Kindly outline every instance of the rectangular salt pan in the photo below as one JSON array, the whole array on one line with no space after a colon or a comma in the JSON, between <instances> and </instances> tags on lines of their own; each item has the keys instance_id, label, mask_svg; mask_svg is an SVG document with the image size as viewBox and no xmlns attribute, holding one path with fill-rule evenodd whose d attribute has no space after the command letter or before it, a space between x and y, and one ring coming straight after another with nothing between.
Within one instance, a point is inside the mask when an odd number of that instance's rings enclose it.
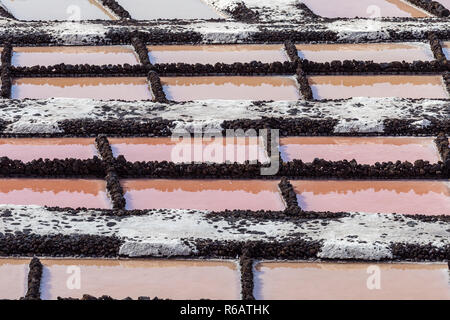
<instances>
[{"instance_id":1,"label":"rectangular salt pan","mask_svg":"<svg viewBox=\"0 0 450 320\"><path fill-rule=\"evenodd\" d=\"M278 181L246 180L170 180L156 179L154 180L123 180L122 184L127 202L127 209L191 209L217 211L240 209L245 210L284 210L284 204L278 188Z\"/></svg>"},{"instance_id":2,"label":"rectangular salt pan","mask_svg":"<svg viewBox=\"0 0 450 320\"><path fill-rule=\"evenodd\" d=\"M450 184L445 181L401 180L394 181L390 180L352 180L292 180L291 182L297 195L298 203L303 210L312 211L351 212L380 213L417 214L432 215L450 215Z\"/></svg>"},{"instance_id":3,"label":"rectangular salt pan","mask_svg":"<svg viewBox=\"0 0 450 320\"><path fill-rule=\"evenodd\" d=\"M123 0L117 0L118 3L126 10L130 13L131 17L137 20L170 19L223 19L224 17L212 7L201 0Z\"/></svg>"},{"instance_id":4,"label":"rectangular salt pan","mask_svg":"<svg viewBox=\"0 0 450 320\"><path fill-rule=\"evenodd\" d=\"M380 75L375 76L309 76L308 79L315 99L319 100L326 99L344 99L354 97L387 97L414 98L418 99L423 98L448 99L449 96L443 82L442 76L438 75L434 76L400 76L394 75L390 76Z\"/></svg>"},{"instance_id":5,"label":"rectangular salt pan","mask_svg":"<svg viewBox=\"0 0 450 320\"><path fill-rule=\"evenodd\" d=\"M323 17L334 18L353 18L357 17L364 18L395 17L413 17L418 18L431 16L427 12L401 0L345 0L339 1L339 5L330 5L330 0L301 0L305 4L316 14Z\"/></svg>"},{"instance_id":6,"label":"rectangular salt pan","mask_svg":"<svg viewBox=\"0 0 450 320\"><path fill-rule=\"evenodd\" d=\"M448 61L449 59L450 61L450 41L448 42L443 42L442 45L444 53Z\"/></svg>"},{"instance_id":7,"label":"rectangular salt pan","mask_svg":"<svg viewBox=\"0 0 450 320\"><path fill-rule=\"evenodd\" d=\"M63 159L70 158L81 159L83 160L92 158L97 155L94 139L90 138L8 138L4 139L0 139L0 157L5 156L14 160L20 160L24 162L28 162L38 158L47 159Z\"/></svg>"},{"instance_id":8,"label":"rectangular salt pan","mask_svg":"<svg viewBox=\"0 0 450 320\"><path fill-rule=\"evenodd\" d=\"M77 78L24 78L14 79L12 85L12 99L23 99L27 98L36 99L61 98L87 98L101 100L126 100L130 101L141 100L151 100L152 96L147 78L119 77L111 77L107 78L99 77L81 77Z\"/></svg>"},{"instance_id":9,"label":"rectangular salt pan","mask_svg":"<svg viewBox=\"0 0 450 320\"><path fill-rule=\"evenodd\" d=\"M98 297L106 294L117 299L129 297L136 299L141 296L176 299L239 299L240 291L239 274L236 263L225 261L198 261L176 260L67 260L41 260L44 266L41 287L41 292L42 299L53 300L59 297L81 298L84 293ZM71 270L79 270L80 280L80 288L67 286L68 278L75 272L67 273Z\"/></svg>"},{"instance_id":10,"label":"rectangular salt pan","mask_svg":"<svg viewBox=\"0 0 450 320\"><path fill-rule=\"evenodd\" d=\"M25 296L27 289L27 281L29 266L29 259L6 259L0 258L0 299L5 299L12 300L19 299Z\"/></svg>"},{"instance_id":11,"label":"rectangular salt pan","mask_svg":"<svg viewBox=\"0 0 450 320\"><path fill-rule=\"evenodd\" d=\"M153 64L164 63L211 64L222 63L231 64L237 62L244 63L248 63L252 61L260 61L264 63L269 63L278 61L282 62L287 61L287 57L283 50L283 45L159 45L157 46L148 46L150 60Z\"/></svg>"},{"instance_id":12,"label":"rectangular salt pan","mask_svg":"<svg viewBox=\"0 0 450 320\"><path fill-rule=\"evenodd\" d=\"M178 163L211 162L215 163L234 162L242 163L246 161L258 161L265 163L269 161L268 157L261 139L255 137L247 138L226 138L218 137L213 139L173 138L109 138L111 146L114 156L123 155L127 160L132 162L141 161L165 161Z\"/></svg>"},{"instance_id":13,"label":"rectangular salt pan","mask_svg":"<svg viewBox=\"0 0 450 320\"><path fill-rule=\"evenodd\" d=\"M381 63L399 61L411 62L420 60L423 61L431 61L435 59L429 45L424 43L375 43L373 44L300 44L296 45L300 58L306 59L311 61L324 63L336 60L342 61L347 60L370 61L377 63Z\"/></svg>"},{"instance_id":14,"label":"rectangular salt pan","mask_svg":"<svg viewBox=\"0 0 450 320\"><path fill-rule=\"evenodd\" d=\"M12 65L17 66L29 67L38 65L43 66L51 66L60 64L81 65L87 64L94 65L122 65L126 64L135 65L140 63L137 56L131 46L65 46L63 47L14 47L12 59Z\"/></svg>"},{"instance_id":15,"label":"rectangular salt pan","mask_svg":"<svg viewBox=\"0 0 450 320\"><path fill-rule=\"evenodd\" d=\"M117 17L95 0L11 0L2 0L1 2L14 17L20 20L30 21L45 20L71 21L88 20L94 20L98 19L103 20L117 20Z\"/></svg>"},{"instance_id":16,"label":"rectangular salt pan","mask_svg":"<svg viewBox=\"0 0 450 320\"><path fill-rule=\"evenodd\" d=\"M408 161L412 163L416 160L423 160L435 163L441 160L440 156L433 138L411 137L289 137L280 139L280 150L283 161L291 161L298 158L304 162L311 162L316 158L332 161L349 160L355 159L360 164L369 164L373 165L377 162L399 161Z\"/></svg>"},{"instance_id":17,"label":"rectangular salt pan","mask_svg":"<svg viewBox=\"0 0 450 320\"><path fill-rule=\"evenodd\" d=\"M379 300L427 300L431 299L440 300L450 300L449 270L447 264L430 264L420 263L416 264L364 263L314 263L292 262L265 262L255 265L255 290L254 294L256 299L293 300L328 300L333 299L342 300L365 300L369 299Z\"/></svg>"},{"instance_id":18,"label":"rectangular salt pan","mask_svg":"<svg viewBox=\"0 0 450 320\"><path fill-rule=\"evenodd\" d=\"M106 192L106 182L102 180L70 179L0 179L0 204L17 205L30 205L66 207L76 208L80 207L93 208L110 209L111 205Z\"/></svg>"},{"instance_id":19,"label":"rectangular salt pan","mask_svg":"<svg viewBox=\"0 0 450 320\"><path fill-rule=\"evenodd\" d=\"M223 76L216 76L214 77L162 77L161 80L164 91L168 99L178 101L203 100L215 99L224 100L285 100L294 101L300 98L298 86L295 79L291 77L275 76L268 77L262 76L235 76L231 77Z\"/></svg>"}]
</instances>

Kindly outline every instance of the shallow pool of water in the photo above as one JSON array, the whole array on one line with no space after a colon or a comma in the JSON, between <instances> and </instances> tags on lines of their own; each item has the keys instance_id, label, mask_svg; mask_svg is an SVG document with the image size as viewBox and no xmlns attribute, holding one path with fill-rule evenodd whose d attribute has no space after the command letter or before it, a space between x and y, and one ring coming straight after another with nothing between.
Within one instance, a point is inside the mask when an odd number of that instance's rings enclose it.
<instances>
[{"instance_id":1,"label":"shallow pool of water","mask_svg":"<svg viewBox=\"0 0 450 320\"><path fill-rule=\"evenodd\" d=\"M102 100L126 100L130 101L139 100L151 100L152 96L147 78L121 77L110 77L106 78L102 77L80 77L78 78L22 78L14 79L12 85L12 92L11 94L13 99L22 99L26 98L37 99L60 98L86 98Z\"/></svg>"},{"instance_id":2,"label":"shallow pool of water","mask_svg":"<svg viewBox=\"0 0 450 320\"><path fill-rule=\"evenodd\" d=\"M111 204L106 191L106 182L102 180L72 179L30 179L26 178L12 179L0 179L0 204L19 205L30 205L67 207L76 208L80 207L110 209Z\"/></svg>"},{"instance_id":3,"label":"shallow pool of water","mask_svg":"<svg viewBox=\"0 0 450 320\"><path fill-rule=\"evenodd\" d=\"M277 61L283 62L288 60L282 45L159 45L157 46L148 46L150 61L155 64L160 63L182 63L193 64L197 63L206 64L224 63L231 64L236 62L247 63L253 61L260 61L264 63L276 62Z\"/></svg>"},{"instance_id":4,"label":"shallow pool of water","mask_svg":"<svg viewBox=\"0 0 450 320\"><path fill-rule=\"evenodd\" d=\"M300 97L298 88L295 79L291 77L279 76L216 76L214 77L162 77L161 80L164 90L168 99L178 101L203 100L211 99L230 100L298 100Z\"/></svg>"},{"instance_id":5,"label":"shallow pool of water","mask_svg":"<svg viewBox=\"0 0 450 320\"><path fill-rule=\"evenodd\" d=\"M431 61L435 59L429 45L424 43L369 43L367 44L299 44L296 46L300 57L311 61L320 62L330 62L334 60L338 60L342 61L346 60L373 61L377 63L400 61L412 62L417 60L426 61Z\"/></svg>"},{"instance_id":6,"label":"shallow pool of water","mask_svg":"<svg viewBox=\"0 0 450 320\"><path fill-rule=\"evenodd\" d=\"M432 215L442 214L450 215L450 187L448 182L444 181L414 180L320 180L290 180L297 195L297 199L302 209L309 211L354 212L381 213L419 214Z\"/></svg>"},{"instance_id":7,"label":"shallow pool of water","mask_svg":"<svg viewBox=\"0 0 450 320\"><path fill-rule=\"evenodd\" d=\"M355 300L377 299L396 300L403 300L410 299L417 300L426 299L446 300L450 299L450 292L449 271L446 263L427 264L423 263L370 263L336 263L274 262L266 262L255 265L255 299L300 300L311 300L315 299L324 300L334 299Z\"/></svg>"},{"instance_id":8,"label":"shallow pool of water","mask_svg":"<svg viewBox=\"0 0 450 320\"><path fill-rule=\"evenodd\" d=\"M342 99L354 97L388 97L411 98L427 98L446 99L450 97L444 86L442 76L438 75L428 76L421 75L417 76L376 75L378 76L312 76L308 77L314 98L318 100L325 99Z\"/></svg>"},{"instance_id":9,"label":"shallow pool of water","mask_svg":"<svg viewBox=\"0 0 450 320\"><path fill-rule=\"evenodd\" d=\"M330 5L329 0L301 0L315 13L321 16L331 18L353 18L357 17L364 18L393 17L426 17L430 16L427 12L401 0L344 0L339 2L339 5ZM371 26L370 21L367 26Z\"/></svg>"},{"instance_id":10,"label":"shallow pool of water","mask_svg":"<svg viewBox=\"0 0 450 320\"><path fill-rule=\"evenodd\" d=\"M210 139L206 138L202 139L198 138L184 138L180 137L175 139L169 138L109 138L109 139L114 156L122 155L129 161L166 161L178 163L209 162L217 163L234 162L242 163L246 161L253 161L268 162L269 160L261 140L255 137L251 138L225 138L219 137Z\"/></svg>"},{"instance_id":11,"label":"shallow pool of water","mask_svg":"<svg viewBox=\"0 0 450 320\"><path fill-rule=\"evenodd\" d=\"M117 17L95 0L11 0L2 0L1 2L14 17L20 20L32 21L41 20L75 21L84 20L93 20L97 19L104 20L117 20Z\"/></svg>"},{"instance_id":12,"label":"shallow pool of water","mask_svg":"<svg viewBox=\"0 0 450 320\"><path fill-rule=\"evenodd\" d=\"M50 66L64 63L74 65L80 64L101 65L121 65L126 64L135 65L140 63L131 46L64 46L62 47L14 47L12 59L12 65L29 67L37 65L44 66Z\"/></svg>"},{"instance_id":13,"label":"shallow pool of water","mask_svg":"<svg viewBox=\"0 0 450 320\"><path fill-rule=\"evenodd\" d=\"M245 180L168 180L163 179L147 180L141 180L123 180L122 184L127 202L127 209L161 209L165 208L174 209L192 209L218 211L238 209L257 210L282 210L285 208L278 186L279 181Z\"/></svg>"},{"instance_id":14,"label":"shallow pool of water","mask_svg":"<svg viewBox=\"0 0 450 320\"><path fill-rule=\"evenodd\" d=\"M24 162L28 162L38 158L47 159L64 159L68 158L85 159L93 158L96 154L98 156L95 145L94 139L90 138L5 138L0 140L0 156L5 156L14 160L20 160Z\"/></svg>"},{"instance_id":15,"label":"shallow pool of water","mask_svg":"<svg viewBox=\"0 0 450 320\"><path fill-rule=\"evenodd\" d=\"M294 159L299 159L305 162L312 162L315 158L319 158L332 161L349 160L355 159L359 164L375 164L376 162L401 161L408 161L412 163L416 160L424 160L435 163L441 160L433 137L426 138L424 137L288 137L280 139L280 150L283 161L290 161Z\"/></svg>"},{"instance_id":16,"label":"shallow pool of water","mask_svg":"<svg viewBox=\"0 0 450 320\"><path fill-rule=\"evenodd\" d=\"M89 294L98 297L104 295L109 295L114 298L121 299L128 297L136 299L140 296L177 299L239 299L240 291L240 276L235 263L227 261L199 261L177 260L113 260L83 259L69 260L46 259L41 261L44 266L41 287L42 299L55 299L59 296L66 297L81 298L83 294ZM79 275L79 282L70 282L72 275Z\"/></svg>"},{"instance_id":17,"label":"shallow pool of water","mask_svg":"<svg viewBox=\"0 0 450 320\"><path fill-rule=\"evenodd\" d=\"M150 0L152 1L144 0L116 0L120 5L129 12L132 18L139 20L166 19L223 19L224 16L201 0Z\"/></svg>"}]
</instances>

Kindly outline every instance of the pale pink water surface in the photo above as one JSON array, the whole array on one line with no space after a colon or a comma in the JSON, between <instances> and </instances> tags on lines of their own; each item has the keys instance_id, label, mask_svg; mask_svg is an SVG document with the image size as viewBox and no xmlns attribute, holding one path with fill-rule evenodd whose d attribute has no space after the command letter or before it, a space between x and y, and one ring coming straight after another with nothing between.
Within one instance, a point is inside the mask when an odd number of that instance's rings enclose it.
<instances>
[{"instance_id":1,"label":"pale pink water surface","mask_svg":"<svg viewBox=\"0 0 450 320\"><path fill-rule=\"evenodd\" d=\"M106 192L106 182L102 180L72 179L0 179L0 204L25 205L55 206L76 208L80 207L93 208L101 208L108 209L112 207Z\"/></svg>"},{"instance_id":2,"label":"pale pink water surface","mask_svg":"<svg viewBox=\"0 0 450 320\"><path fill-rule=\"evenodd\" d=\"M177 299L239 299L240 291L240 276L235 263L226 261L160 260L109 260L65 259L61 260L53 259L45 259L41 261L44 266L41 288L43 299L55 299L59 296L66 297L81 298L83 294L89 294L98 297L106 294L117 299L129 297L136 299L140 296ZM67 283L75 268L79 269L80 281L80 288L68 288ZM68 271L73 270L68 275Z\"/></svg>"},{"instance_id":3,"label":"pale pink water surface","mask_svg":"<svg viewBox=\"0 0 450 320\"><path fill-rule=\"evenodd\" d=\"M93 158L97 153L94 140L93 138L5 138L0 140L0 157L5 156L14 160L20 160L24 162L28 162L35 159L63 159L67 158L86 159Z\"/></svg>"},{"instance_id":4,"label":"pale pink water surface","mask_svg":"<svg viewBox=\"0 0 450 320\"><path fill-rule=\"evenodd\" d=\"M0 299L18 299L22 297L26 294L27 288L27 281L29 266L29 259L20 259L0 258Z\"/></svg>"},{"instance_id":5,"label":"pale pink water surface","mask_svg":"<svg viewBox=\"0 0 450 320\"><path fill-rule=\"evenodd\" d=\"M294 159L299 159L305 162L312 162L315 158L319 158L332 161L349 160L355 159L359 164L374 164L378 162L398 161L396 160L413 162L419 159L435 163L441 160L440 156L432 137L427 138L421 137L289 137L280 139L280 152L284 161L290 161Z\"/></svg>"},{"instance_id":6,"label":"pale pink water surface","mask_svg":"<svg viewBox=\"0 0 450 320\"><path fill-rule=\"evenodd\" d=\"M114 156L122 155L129 161L166 161L179 163L206 162L223 163L228 161L242 163L247 160L252 161L258 160L265 163L269 160L261 140L255 137L249 138L224 138L220 137L214 138L180 138L175 139L169 138L109 138L109 139Z\"/></svg>"},{"instance_id":7,"label":"pale pink water surface","mask_svg":"<svg viewBox=\"0 0 450 320\"><path fill-rule=\"evenodd\" d=\"M278 188L278 181L247 180L172 180L157 179L153 180L123 180L122 184L127 202L127 209L157 209L161 208L180 209L193 209L217 211L239 209L260 210L258 209L273 210L284 210L284 204Z\"/></svg>"},{"instance_id":8,"label":"pale pink water surface","mask_svg":"<svg viewBox=\"0 0 450 320\"><path fill-rule=\"evenodd\" d=\"M440 214L450 215L450 191L449 182L444 181L406 180L357 180L353 181L347 180L291 180L300 206L305 210L315 211L385 213L416 214L423 214L427 215Z\"/></svg>"},{"instance_id":9,"label":"pale pink water surface","mask_svg":"<svg viewBox=\"0 0 450 320\"><path fill-rule=\"evenodd\" d=\"M282 262L263 262L255 265L255 299L306 300L318 299L323 300L333 299L356 300L376 299L399 300L411 299L416 300L426 299L450 300L450 287L448 266L444 263L430 264L420 263L416 264L398 263L393 264L387 263L328 263ZM379 274L379 283L374 279Z\"/></svg>"}]
</instances>

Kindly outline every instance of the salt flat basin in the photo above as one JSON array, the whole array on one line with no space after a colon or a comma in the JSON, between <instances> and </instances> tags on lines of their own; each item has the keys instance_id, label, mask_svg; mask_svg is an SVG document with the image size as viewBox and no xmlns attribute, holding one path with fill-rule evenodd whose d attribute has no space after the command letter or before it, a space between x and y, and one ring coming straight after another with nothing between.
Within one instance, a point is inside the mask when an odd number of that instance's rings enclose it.
<instances>
[{"instance_id":1,"label":"salt flat basin","mask_svg":"<svg viewBox=\"0 0 450 320\"><path fill-rule=\"evenodd\" d=\"M97 19L104 20L117 20L117 17L95 0L11 0L2 0L1 2L14 17L20 20L30 21L45 20L71 21L88 20L93 20Z\"/></svg>"},{"instance_id":2,"label":"salt flat basin","mask_svg":"<svg viewBox=\"0 0 450 320\"><path fill-rule=\"evenodd\" d=\"M284 138L280 138L280 150L283 161L290 161L298 158L304 162L311 162L316 158L332 161L349 160L355 159L360 164L370 164L372 165L378 162L398 161L396 160L413 162L416 160L424 160L435 163L441 160L433 137L288 137Z\"/></svg>"},{"instance_id":3,"label":"salt flat basin","mask_svg":"<svg viewBox=\"0 0 450 320\"><path fill-rule=\"evenodd\" d=\"M159 137L157 138L109 138L111 146L114 156L123 155L127 160L132 162L139 161L166 161L178 163L208 162L221 163L227 162L234 163L234 162L243 163L246 161L259 161L264 163L269 161L262 140L256 137L248 138L238 137L234 138L218 137L209 139L207 138L165 138Z\"/></svg>"},{"instance_id":4,"label":"salt flat basin","mask_svg":"<svg viewBox=\"0 0 450 320\"><path fill-rule=\"evenodd\" d=\"M431 299L442 300L450 300L450 292L449 271L446 263L427 264L423 263L340 263L280 262L263 262L255 265L255 290L254 294L256 299L275 300L328 300L332 299L355 300L379 299L394 300L427 300ZM376 280L379 274L379 281Z\"/></svg>"},{"instance_id":5,"label":"salt flat basin","mask_svg":"<svg viewBox=\"0 0 450 320\"><path fill-rule=\"evenodd\" d=\"M290 180L295 190L299 204L306 211L356 212L379 213L419 214L432 215L442 214L450 215L450 191L449 183L445 181L415 180L333 180Z\"/></svg>"},{"instance_id":6,"label":"salt flat basin","mask_svg":"<svg viewBox=\"0 0 450 320\"><path fill-rule=\"evenodd\" d=\"M278 181L246 180L183 180L179 179L173 180L159 179L143 180L123 180L122 184L127 202L127 209L192 209L218 211L238 209L258 210L262 209L269 210L284 210L284 204L280 193L278 189Z\"/></svg>"},{"instance_id":7,"label":"salt flat basin","mask_svg":"<svg viewBox=\"0 0 450 320\"><path fill-rule=\"evenodd\" d=\"M116 0L120 5L129 12L132 18L139 20L168 19L221 19L225 17L201 0L150 0L152 1L144 0Z\"/></svg>"},{"instance_id":8,"label":"salt flat basin","mask_svg":"<svg viewBox=\"0 0 450 320\"><path fill-rule=\"evenodd\" d=\"M450 97L443 84L442 76L438 75L400 76L395 75L357 76L308 76L309 83L313 92L314 98L318 100L325 99L342 99L354 97L388 97L411 98L427 98L446 99Z\"/></svg>"},{"instance_id":9,"label":"salt flat basin","mask_svg":"<svg viewBox=\"0 0 450 320\"><path fill-rule=\"evenodd\" d=\"M27 280L29 267L28 267L30 260L28 259L20 259L0 258L0 299L6 299L10 300L14 299L18 299L26 295L27 289Z\"/></svg>"},{"instance_id":10,"label":"salt flat basin","mask_svg":"<svg viewBox=\"0 0 450 320\"><path fill-rule=\"evenodd\" d=\"M288 60L282 45L274 45L270 44L258 45L240 45L158 45L148 46L150 60L153 64L164 63L178 63L197 64L195 63L208 64L224 63L231 64L236 62L247 63L254 61L260 61L264 63L269 63L278 61L283 62Z\"/></svg>"},{"instance_id":11,"label":"salt flat basin","mask_svg":"<svg viewBox=\"0 0 450 320\"><path fill-rule=\"evenodd\" d=\"M59 98L86 98L102 100L126 100L130 101L139 100L151 100L152 96L147 79L143 77L86 77L68 78L57 77L53 78L24 78L14 79L12 85L12 92L11 94L13 99L23 99L27 98L36 99Z\"/></svg>"},{"instance_id":12,"label":"salt flat basin","mask_svg":"<svg viewBox=\"0 0 450 320\"><path fill-rule=\"evenodd\" d=\"M323 17L334 18L353 18L357 17L364 18L391 17L413 17L418 18L431 16L427 12L421 9L401 0L348 0L340 1L339 5L330 5L329 0L301 0L305 4L316 14Z\"/></svg>"},{"instance_id":13,"label":"salt flat basin","mask_svg":"<svg viewBox=\"0 0 450 320\"><path fill-rule=\"evenodd\" d=\"M370 61L381 63L397 61L402 61L411 62L420 60L423 61L433 61L434 57L429 44L418 42L408 42L404 43L376 43L354 44L297 44L296 46L300 57L311 61L324 63L336 60L342 61L347 60Z\"/></svg>"},{"instance_id":14,"label":"salt flat basin","mask_svg":"<svg viewBox=\"0 0 450 320\"><path fill-rule=\"evenodd\" d=\"M213 76L211 77L161 77L162 85L168 99L178 101L203 100L211 99L232 100L298 100L300 97L298 88L294 77L276 76Z\"/></svg>"},{"instance_id":15,"label":"salt flat basin","mask_svg":"<svg viewBox=\"0 0 450 320\"><path fill-rule=\"evenodd\" d=\"M83 294L89 294L98 297L104 295L109 295L114 298L121 299L128 297L136 299L140 296L177 299L239 299L240 293L240 276L235 262L226 261L153 260L93 260L81 259L71 260L43 259L42 262L44 266L41 287L41 298L51 300L61 297L81 298ZM76 285L67 285L70 276L80 275L79 290Z\"/></svg>"},{"instance_id":16,"label":"salt flat basin","mask_svg":"<svg viewBox=\"0 0 450 320\"><path fill-rule=\"evenodd\" d=\"M448 42L443 42L442 45L444 53L446 57L446 58L450 60L450 41L446 41Z\"/></svg>"},{"instance_id":17,"label":"salt flat basin","mask_svg":"<svg viewBox=\"0 0 450 320\"><path fill-rule=\"evenodd\" d=\"M80 64L101 65L121 65L126 64L135 65L140 63L137 56L131 46L61 46L55 47L13 47L12 65L17 66L29 67L37 65L44 66L51 66L64 63L74 65Z\"/></svg>"},{"instance_id":18,"label":"salt flat basin","mask_svg":"<svg viewBox=\"0 0 450 320\"><path fill-rule=\"evenodd\" d=\"M90 138L4 138L0 140L0 157L6 156L7 157L14 160L20 160L24 162L28 162L38 158L47 159L64 159L68 158L85 159L90 159L97 155L94 139Z\"/></svg>"},{"instance_id":19,"label":"salt flat basin","mask_svg":"<svg viewBox=\"0 0 450 320\"><path fill-rule=\"evenodd\" d=\"M21 178L19 179L0 179L0 204L23 205L31 205L67 207L76 208L80 207L110 209L111 205L106 192L106 182L102 180L72 179L29 179Z\"/></svg>"}]
</instances>

